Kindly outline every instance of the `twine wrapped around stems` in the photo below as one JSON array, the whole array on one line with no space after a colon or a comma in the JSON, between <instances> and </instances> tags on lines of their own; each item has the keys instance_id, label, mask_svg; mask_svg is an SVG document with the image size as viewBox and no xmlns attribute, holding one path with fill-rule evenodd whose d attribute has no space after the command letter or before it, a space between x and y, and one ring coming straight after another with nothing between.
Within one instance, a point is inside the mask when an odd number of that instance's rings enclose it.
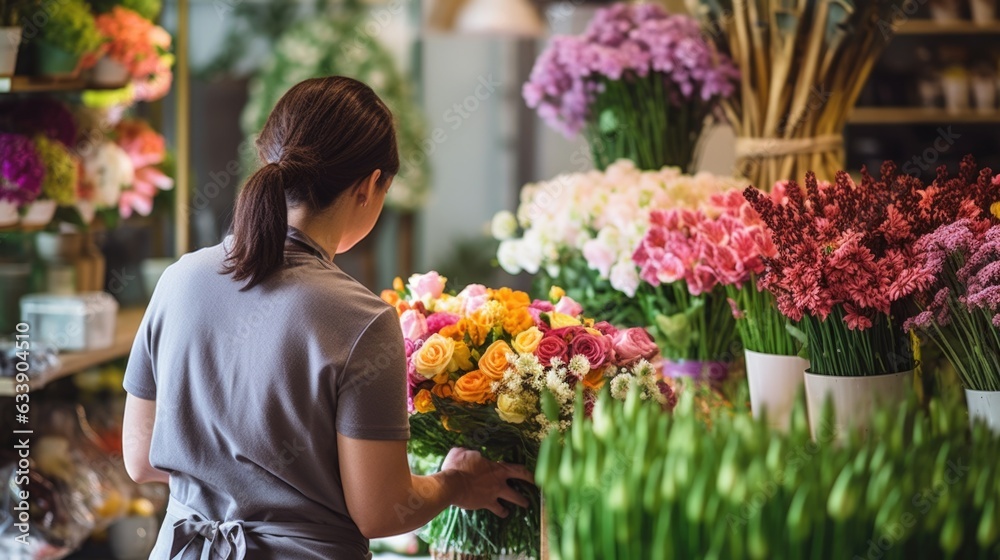
<instances>
[{"instance_id":1,"label":"twine wrapped around stems","mask_svg":"<svg viewBox=\"0 0 1000 560\"><path fill-rule=\"evenodd\" d=\"M833 180L837 171L846 166L842 138L848 116L879 56L893 34L894 20L893 7L899 0L876 0L869 2L833 0L688 0L689 7L702 22L707 35L736 62L742 75L739 95L722 101L722 107L739 138L737 167L758 189L769 190L777 181L803 177L809 171L814 171L820 180Z\"/></svg>"}]
</instances>

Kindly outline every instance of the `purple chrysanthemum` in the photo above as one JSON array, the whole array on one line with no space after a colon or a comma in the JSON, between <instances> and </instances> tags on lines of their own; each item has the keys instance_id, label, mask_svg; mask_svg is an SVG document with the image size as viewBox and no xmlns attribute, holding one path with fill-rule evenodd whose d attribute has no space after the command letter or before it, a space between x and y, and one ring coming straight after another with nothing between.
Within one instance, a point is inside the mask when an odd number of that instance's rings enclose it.
<instances>
[{"instance_id":1,"label":"purple chrysanthemum","mask_svg":"<svg viewBox=\"0 0 1000 560\"><path fill-rule=\"evenodd\" d=\"M27 137L15 134L0 133L0 200L10 201L19 206L27 204L35 200L40 195L44 171L44 166L35 149L34 143Z\"/></svg>"}]
</instances>

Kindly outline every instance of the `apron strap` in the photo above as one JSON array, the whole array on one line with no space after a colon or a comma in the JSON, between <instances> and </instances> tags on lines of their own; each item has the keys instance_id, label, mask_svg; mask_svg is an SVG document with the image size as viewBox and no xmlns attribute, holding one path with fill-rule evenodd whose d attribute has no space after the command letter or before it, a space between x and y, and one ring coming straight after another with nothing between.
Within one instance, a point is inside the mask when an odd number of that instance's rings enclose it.
<instances>
[{"instance_id":1,"label":"apron strap","mask_svg":"<svg viewBox=\"0 0 1000 560\"><path fill-rule=\"evenodd\" d=\"M201 560L244 560L246 556L246 545L243 521L233 521L221 522L206 519L195 511L171 498L167 511L179 519L173 525L170 560L185 560L197 558Z\"/></svg>"}]
</instances>

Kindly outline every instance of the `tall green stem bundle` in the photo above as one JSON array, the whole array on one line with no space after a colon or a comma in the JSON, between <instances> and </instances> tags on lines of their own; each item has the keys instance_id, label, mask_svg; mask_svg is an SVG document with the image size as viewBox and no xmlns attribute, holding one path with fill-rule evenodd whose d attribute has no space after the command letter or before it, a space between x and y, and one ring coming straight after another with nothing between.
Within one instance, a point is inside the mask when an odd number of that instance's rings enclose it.
<instances>
[{"instance_id":1,"label":"tall green stem bundle","mask_svg":"<svg viewBox=\"0 0 1000 560\"><path fill-rule=\"evenodd\" d=\"M843 309L838 304L824 321L808 314L804 316L801 325L806 334L809 351L810 371L818 374L838 376L869 376L905 372L915 368L911 338L889 315L879 314L874 316L871 327L863 330L850 328L844 319Z\"/></svg>"},{"instance_id":2,"label":"tall green stem bundle","mask_svg":"<svg viewBox=\"0 0 1000 560\"><path fill-rule=\"evenodd\" d=\"M664 357L676 361L682 360L699 361L730 361L734 359L735 350L736 324L724 290L721 286L717 286L710 292L695 296L690 293L684 280L658 286L642 285L643 290L637 293L651 331Z\"/></svg>"},{"instance_id":3,"label":"tall green stem bundle","mask_svg":"<svg viewBox=\"0 0 1000 560\"><path fill-rule=\"evenodd\" d=\"M798 353L800 344L791 331L789 320L778 311L774 296L769 291L758 289L756 275L751 275L751 280L738 288L733 285L727 285L726 290L737 311L736 326L741 341L745 349L755 352L774 355L793 356Z\"/></svg>"},{"instance_id":4,"label":"tall green stem bundle","mask_svg":"<svg viewBox=\"0 0 1000 560\"><path fill-rule=\"evenodd\" d=\"M605 90L595 98L592 108L592 117L585 128L596 168L603 170L619 159L631 159L640 170L657 170L665 166L679 167L686 172L690 171L698 138L701 134L707 114L706 105L696 102L677 105L671 102L664 84L666 78L663 74L654 72L645 77L635 77L618 80L602 78L599 82Z\"/></svg>"}]
</instances>

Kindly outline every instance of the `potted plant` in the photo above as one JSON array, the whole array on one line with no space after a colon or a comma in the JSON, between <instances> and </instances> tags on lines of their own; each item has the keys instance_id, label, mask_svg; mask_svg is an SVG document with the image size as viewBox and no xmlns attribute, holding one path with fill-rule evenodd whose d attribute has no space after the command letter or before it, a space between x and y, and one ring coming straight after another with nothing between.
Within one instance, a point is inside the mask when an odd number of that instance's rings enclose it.
<instances>
[{"instance_id":1,"label":"potted plant","mask_svg":"<svg viewBox=\"0 0 1000 560\"><path fill-rule=\"evenodd\" d=\"M550 45L539 57L523 90L524 100L551 126L570 138L584 132L590 146L595 166L603 170L620 158L632 160L641 170L656 170L667 165L689 170L693 162L695 148L706 120L721 100L734 94L739 73L731 60L705 39L695 19L684 15L672 15L656 4L632 5L620 2L598 11L582 36L555 36Z\"/></svg>"},{"instance_id":2,"label":"potted plant","mask_svg":"<svg viewBox=\"0 0 1000 560\"><path fill-rule=\"evenodd\" d=\"M81 58L95 52L101 47L103 40L96 27L94 18L87 3L83 0L64 0L60 2L58 10L52 10L45 25L38 26L31 40L36 74L53 79L74 79L79 75Z\"/></svg>"},{"instance_id":3,"label":"potted plant","mask_svg":"<svg viewBox=\"0 0 1000 560\"><path fill-rule=\"evenodd\" d=\"M8 77L14 75L18 52L22 37L21 14L25 0L0 0L0 77Z\"/></svg>"},{"instance_id":4,"label":"potted plant","mask_svg":"<svg viewBox=\"0 0 1000 560\"><path fill-rule=\"evenodd\" d=\"M130 77L135 79L142 80L156 73L161 63L160 59L170 46L171 40L170 35L163 29L133 10L120 6L115 6L109 11L96 17L96 23L98 30L107 41L104 56L99 59L92 71L91 80L97 85L105 87L123 87Z\"/></svg>"},{"instance_id":5,"label":"potted plant","mask_svg":"<svg viewBox=\"0 0 1000 560\"><path fill-rule=\"evenodd\" d=\"M34 137L34 143L39 157L44 168L44 175L41 187L41 196L27 207L21 218L21 224L30 227L44 226L52 220L58 206L72 206L77 201L77 189L79 182L79 166L77 160L62 143L40 134Z\"/></svg>"},{"instance_id":6,"label":"potted plant","mask_svg":"<svg viewBox=\"0 0 1000 560\"><path fill-rule=\"evenodd\" d=\"M44 167L33 142L28 137L16 134L0 133L0 185L0 227L16 225L19 220L19 209L32 203L41 193Z\"/></svg>"}]
</instances>

